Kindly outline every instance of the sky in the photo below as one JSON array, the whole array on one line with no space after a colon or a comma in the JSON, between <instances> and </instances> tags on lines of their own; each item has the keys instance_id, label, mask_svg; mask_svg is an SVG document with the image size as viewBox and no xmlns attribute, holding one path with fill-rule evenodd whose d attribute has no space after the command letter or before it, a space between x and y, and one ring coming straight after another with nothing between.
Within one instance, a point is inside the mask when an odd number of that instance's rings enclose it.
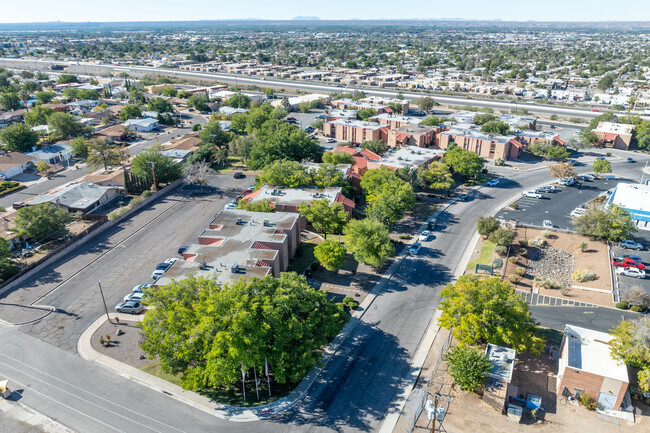
<instances>
[{"instance_id":1,"label":"sky","mask_svg":"<svg viewBox=\"0 0 650 433\"><path fill-rule=\"evenodd\" d=\"M495 19L513 21L650 21L650 0L464 0L460 1L446 0L302 0L193 0L189 2L174 0L111 0L102 2L83 0L28 0L18 1L2 0L0 7L0 23L7 23L65 21L70 22L155 21L205 20L258 18L263 19L290 19L296 16L316 16L322 19L387 19L438 18Z\"/></svg>"}]
</instances>

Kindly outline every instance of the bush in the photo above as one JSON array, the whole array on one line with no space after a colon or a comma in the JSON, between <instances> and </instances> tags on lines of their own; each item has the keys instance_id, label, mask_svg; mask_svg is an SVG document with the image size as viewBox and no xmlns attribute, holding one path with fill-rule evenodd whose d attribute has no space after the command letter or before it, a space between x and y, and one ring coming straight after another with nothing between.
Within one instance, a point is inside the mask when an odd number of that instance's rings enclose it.
<instances>
[{"instance_id":1,"label":"bush","mask_svg":"<svg viewBox=\"0 0 650 433\"><path fill-rule=\"evenodd\" d=\"M458 386L465 391L474 392L485 384L488 378L488 372L492 367L491 363L483 351L466 346L452 346L444 355L443 359L446 360L449 366L449 372Z\"/></svg>"},{"instance_id":2,"label":"bush","mask_svg":"<svg viewBox=\"0 0 650 433\"><path fill-rule=\"evenodd\" d=\"M528 239L524 238L522 238L518 240L520 246L524 247L528 246Z\"/></svg>"},{"instance_id":3,"label":"bush","mask_svg":"<svg viewBox=\"0 0 650 433\"><path fill-rule=\"evenodd\" d=\"M0 213L2 213L6 212L6 209L4 207L0 206Z\"/></svg>"},{"instance_id":4,"label":"bush","mask_svg":"<svg viewBox=\"0 0 650 433\"><path fill-rule=\"evenodd\" d=\"M580 404L589 410L595 410L596 408L597 403L595 399L588 394L589 393L584 393L581 393L579 398Z\"/></svg>"},{"instance_id":5,"label":"bush","mask_svg":"<svg viewBox=\"0 0 650 433\"><path fill-rule=\"evenodd\" d=\"M510 256L508 260L509 262L514 264L518 262L518 258L516 256L512 256L511 258Z\"/></svg>"},{"instance_id":6,"label":"bush","mask_svg":"<svg viewBox=\"0 0 650 433\"><path fill-rule=\"evenodd\" d=\"M637 305L635 305L630 308L631 311L640 313L646 310L645 309L643 306Z\"/></svg>"},{"instance_id":7,"label":"bush","mask_svg":"<svg viewBox=\"0 0 650 433\"><path fill-rule=\"evenodd\" d=\"M130 202L128 207L131 208L135 206L136 206L144 201L144 199L142 196L138 196L138 197L133 198Z\"/></svg>"},{"instance_id":8,"label":"bush","mask_svg":"<svg viewBox=\"0 0 650 433\"><path fill-rule=\"evenodd\" d=\"M527 254L527 249L525 248L519 248L516 253L518 256L525 257Z\"/></svg>"},{"instance_id":9,"label":"bush","mask_svg":"<svg viewBox=\"0 0 650 433\"><path fill-rule=\"evenodd\" d=\"M347 296L343 299L342 303L343 305L347 306L352 310L356 310L358 307L358 303L351 297Z\"/></svg>"},{"instance_id":10,"label":"bush","mask_svg":"<svg viewBox=\"0 0 650 433\"><path fill-rule=\"evenodd\" d=\"M494 243L498 245L507 246L511 244L516 234L512 231L504 228L498 228L497 230L490 234L489 239Z\"/></svg>"},{"instance_id":11,"label":"bush","mask_svg":"<svg viewBox=\"0 0 650 433\"><path fill-rule=\"evenodd\" d=\"M517 267L515 270L515 272L518 276L523 277L526 273L526 269L523 267Z\"/></svg>"},{"instance_id":12,"label":"bush","mask_svg":"<svg viewBox=\"0 0 650 433\"><path fill-rule=\"evenodd\" d=\"M407 234L401 234L403 235L399 235L399 239L403 239L406 240L411 239L411 235Z\"/></svg>"},{"instance_id":13,"label":"bush","mask_svg":"<svg viewBox=\"0 0 650 433\"><path fill-rule=\"evenodd\" d=\"M585 269L580 269L574 272L573 272L571 276L574 281L581 282L585 282L592 281L596 279L597 279L597 275L593 272Z\"/></svg>"},{"instance_id":14,"label":"bush","mask_svg":"<svg viewBox=\"0 0 650 433\"><path fill-rule=\"evenodd\" d=\"M512 208L510 209L517 210L519 206L518 207L518 203L514 202L516 203L513 203L509 206Z\"/></svg>"},{"instance_id":15,"label":"bush","mask_svg":"<svg viewBox=\"0 0 650 433\"><path fill-rule=\"evenodd\" d=\"M517 275L509 275L508 278L509 282L514 284L519 282L521 278Z\"/></svg>"},{"instance_id":16,"label":"bush","mask_svg":"<svg viewBox=\"0 0 650 433\"><path fill-rule=\"evenodd\" d=\"M494 252L498 255L502 257L504 257L507 253L508 248L506 246L498 245L494 247Z\"/></svg>"},{"instance_id":17,"label":"bush","mask_svg":"<svg viewBox=\"0 0 650 433\"><path fill-rule=\"evenodd\" d=\"M113 211L108 214L108 219L112 221L117 219L129 210L128 209L127 207L122 207Z\"/></svg>"},{"instance_id":18,"label":"bush","mask_svg":"<svg viewBox=\"0 0 650 433\"><path fill-rule=\"evenodd\" d=\"M505 160L502 158L498 158L497 160L496 158L495 165L498 166L504 166L505 164Z\"/></svg>"},{"instance_id":19,"label":"bush","mask_svg":"<svg viewBox=\"0 0 650 433\"><path fill-rule=\"evenodd\" d=\"M558 290L564 289L564 286L559 282L548 277L545 278L541 277L535 277L533 282L533 286L540 288Z\"/></svg>"},{"instance_id":20,"label":"bush","mask_svg":"<svg viewBox=\"0 0 650 433\"><path fill-rule=\"evenodd\" d=\"M606 155L607 156L609 157L613 155L612 154L611 152L607 152Z\"/></svg>"},{"instance_id":21,"label":"bush","mask_svg":"<svg viewBox=\"0 0 650 433\"><path fill-rule=\"evenodd\" d=\"M563 296L567 296L569 293L571 289L570 287L562 287L561 289L561 293Z\"/></svg>"},{"instance_id":22,"label":"bush","mask_svg":"<svg viewBox=\"0 0 650 433\"><path fill-rule=\"evenodd\" d=\"M543 230L541 233L542 237L547 239L551 237L551 233L552 234L550 230Z\"/></svg>"},{"instance_id":23,"label":"bush","mask_svg":"<svg viewBox=\"0 0 650 433\"><path fill-rule=\"evenodd\" d=\"M502 268L503 264L503 262L501 259L496 258L492 261L492 265L495 269L499 269Z\"/></svg>"},{"instance_id":24,"label":"bush","mask_svg":"<svg viewBox=\"0 0 650 433\"><path fill-rule=\"evenodd\" d=\"M531 241L530 240L530 245L537 248L544 248L546 245L546 240L538 236L539 237L537 237Z\"/></svg>"},{"instance_id":25,"label":"bush","mask_svg":"<svg viewBox=\"0 0 650 433\"><path fill-rule=\"evenodd\" d=\"M581 251L581 252L585 252L587 250L588 246L588 245L585 241L581 242L579 246Z\"/></svg>"},{"instance_id":26,"label":"bush","mask_svg":"<svg viewBox=\"0 0 650 433\"><path fill-rule=\"evenodd\" d=\"M626 301L622 301L615 304L615 307L619 309L623 309L625 310L629 308L629 303Z\"/></svg>"},{"instance_id":27,"label":"bush","mask_svg":"<svg viewBox=\"0 0 650 433\"><path fill-rule=\"evenodd\" d=\"M153 195L153 192L150 190L147 190L143 191L140 197L145 198L147 198Z\"/></svg>"}]
</instances>

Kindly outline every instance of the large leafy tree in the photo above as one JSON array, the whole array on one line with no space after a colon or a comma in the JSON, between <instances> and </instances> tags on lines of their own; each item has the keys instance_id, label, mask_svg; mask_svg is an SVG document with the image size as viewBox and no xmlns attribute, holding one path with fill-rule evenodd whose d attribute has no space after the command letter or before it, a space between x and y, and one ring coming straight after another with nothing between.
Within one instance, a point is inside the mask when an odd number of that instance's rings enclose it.
<instances>
[{"instance_id":1,"label":"large leafy tree","mask_svg":"<svg viewBox=\"0 0 650 433\"><path fill-rule=\"evenodd\" d=\"M202 94L195 94L189 97L187 101L187 105L196 109L201 112L209 111L209 107L208 105L209 99L207 95L200 93Z\"/></svg>"},{"instance_id":2,"label":"large leafy tree","mask_svg":"<svg viewBox=\"0 0 650 433\"><path fill-rule=\"evenodd\" d=\"M63 74L58 77L57 82L57 83L62 84L76 83L79 82L77 76L72 74Z\"/></svg>"},{"instance_id":3,"label":"large leafy tree","mask_svg":"<svg viewBox=\"0 0 650 433\"><path fill-rule=\"evenodd\" d=\"M152 177L155 173L156 186L161 183L169 183L180 178L182 174L182 167L170 157L163 155L161 151L156 149L150 149L139 153L132 162L131 172L136 176L153 181ZM153 164L153 174L152 171L152 162Z\"/></svg>"},{"instance_id":4,"label":"large leafy tree","mask_svg":"<svg viewBox=\"0 0 650 433\"><path fill-rule=\"evenodd\" d=\"M512 288L509 284L496 277L485 277L474 275L464 275L454 284L447 285L442 292L442 300L439 306L442 312L439 322L442 327L453 330L454 337L462 345L469 345L489 343L500 345L508 345L518 351L527 351L535 355L539 354L544 346L544 340L536 334L536 323L528 310L528 305Z\"/></svg>"},{"instance_id":5,"label":"large leafy tree","mask_svg":"<svg viewBox=\"0 0 650 433\"><path fill-rule=\"evenodd\" d=\"M241 158L245 162L249 159L251 151L253 147L254 141L254 137L248 136L244 136L242 137L236 137L229 145L229 150L232 156Z\"/></svg>"},{"instance_id":6,"label":"large leafy tree","mask_svg":"<svg viewBox=\"0 0 650 433\"><path fill-rule=\"evenodd\" d=\"M343 205L338 202L329 203L327 199L322 199L318 200L313 200L307 203L303 203L299 205L299 213L306 218L318 232L322 233L326 239L328 234L339 233L343 228L349 219L349 214L345 210Z\"/></svg>"},{"instance_id":7,"label":"large leafy tree","mask_svg":"<svg viewBox=\"0 0 650 433\"><path fill-rule=\"evenodd\" d=\"M102 167L107 170L111 167L119 165L123 158L120 148L110 144L103 140L97 139L93 139L88 141L86 145L87 149L87 165L92 168L95 169Z\"/></svg>"},{"instance_id":8,"label":"large leafy tree","mask_svg":"<svg viewBox=\"0 0 650 433\"><path fill-rule=\"evenodd\" d=\"M500 228L500 222L494 217L489 216L487 217L479 217L477 221L477 230L479 235L487 237L493 233Z\"/></svg>"},{"instance_id":9,"label":"large leafy tree","mask_svg":"<svg viewBox=\"0 0 650 433\"><path fill-rule=\"evenodd\" d=\"M337 271L345 262L346 249L345 249L344 245L337 241L331 240L325 240L317 245L314 250L314 256L323 267L330 271Z\"/></svg>"},{"instance_id":10,"label":"large leafy tree","mask_svg":"<svg viewBox=\"0 0 650 433\"><path fill-rule=\"evenodd\" d=\"M58 139L64 139L73 138L83 134L86 130L85 126L81 123L73 116L67 113L55 112L48 117L48 123L53 130L52 135Z\"/></svg>"},{"instance_id":11,"label":"large leafy tree","mask_svg":"<svg viewBox=\"0 0 650 433\"><path fill-rule=\"evenodd\" d=\"M251 103L250 97L241 93L236 94L231 96L226 103L226 105L235 108L249 108Z\"/></svg>"},{"instance_id":12,"label":"large leafy tree","mask_svg":"<svg viewBox=\"0 0 650 433\"><path fill-rule=\"evenodd\" d=\"M613 358L621 361L628 365L635 367L641 370L638 375L639 387L645 392L650 392L650 318L644 317L633 321L621 321L617 327L611 331L615 338L610 341L611 353Z\"/></svg>"},{"instance_id":13,"label":"large leafy tree","mask_svg":"<svg viewBox=\"0 0 650 433\"><path fill-rule=\"evenodd\" d=\"M139 105L133 104L126 104L120 111L119 116L120 120L125 121L131 119L136 119L142 117L142 113Z\"/></svg>"},{"instance_id":14,"label":"large leafy tree","mask_svg":"<svg viewBox=\"0 0 650 433\"><path fill-rule=\"evenodd\" d=\"M378 113L375 109L371 108L363 108L359 110L358 109L357 115L359 119L364 120L377 115Z\"/></svg>"},{"instance_id":15,"label":"large leafy tree","mask_svg":"<svg viewBox=\"0 0 650 433\"><path fill-rule=\"evenodd\" d=\"M64 229L67 221L70 219L69 213L64 209L58 207L48 202L32 206L24 207L18 210L15 219L15 224L21 235L36 240L40 240L51 234Z\"/></svg>"},{"instance_id":16,"label":"large leafy tree","mask_svg":"<svg viewBox=\"0 0 650 433\"><path fill-rule=\"evenodd\" d=\"M54 109L44 106L35 106L30 113L25 113L24 117L25 119L25 123L31 126L44 125L48 123L48 117L54 113Z\"/></svg>"},{"instance_id":17,"label":"large leafy tree","mask_svg":"<svg viewBox=\"0 0 650 433\"><path fill-rule=\"evenodd\" d=\"M230 389L241 379L241 366L250 369L257 367L258 373L266 361L275 380L280 383L291 382L297 383L318 361L323 346L339 332L348 319L341 304L335 304L327 298L325 293L311 288L305 278L294 273L281 273L278 279L271 276L240 281L218 287L213 279L199 279L192 277L164 286L145 289L147 303L155 307L147 312L141 326L146 340L140 347L151 357L159 357L164 370L181 376L181 384L186 389L201 389L215 387Z\"/></svg>"},{"instance_id":18,"label":"large leafy tree","mask_svg":"<svg viewBox=\"0 0 650 433\"><path fill-rule=\"evenodd\" d=\"M384 223L394 223L402 218L404 212L412 210L415 204L415 198L412 186L407 182L399 178L394 171L386 167L382 167L378 169L369 170L362 179L361 186L364 191L368 205L367 214L372 218L374 218Z\"/></svg>"},{"instance_id":19,"label":"large leafy tree","mask_svg":"<svg viewBox=\"0 0 650 433\"><path fill-rule=\"evenodd\" d=\"M279 160L273 162L265 167L256 179L256 186L260 187L264 184L285 188L299 188L311 185L312 181L311 176L307 168L295 161L283 160Z\"/></svg>"},{"instance_id":20,"label":"large leafy tree","mask_svg":"<svg viewBox=\"0 0 650 433\"><path fill-rule=\"evenodd\" d=\"M88 157L89 146L90 144L90 140L87 140L83 137L78 137L73 140L70 144L72 151L75 156L80 158L84 158L84 159Z\"/></svg>"},{"instance_id":21,"label":"large leafy tree","mask_svg":"<svg viewBox=\"0 0 650 433\"><path fill-rule=\"evenodd\" d=\"M204 145L207 144L211 144L217 147L221 147L226 145L230 138L227 132L223 131L219 123L215 121L210 121L204 126L199 134L199 137Z\"/></svg>"},{"instance_id":22,"label":"large leafy tree","mask_svg":"<svg viewBox=\"0 0 650 433\"><path fill-rule=\"evenodd\" d=\"M56 93L52 91L43 91L36 93L35 96L37 100L40 104L46 104L51 102L56 97Z\"/></svg>"},{"instance_id":23,"label":"large leafy tree","mask_svg":"<svg viewBox=\"0 0 650 433\"><path fill-rule=\"evenodd\" d=\"M31 128L22 123L15 123L1 130L0 131L0 141L7 150L21 152L29 152L39 142L39 137L37 133L31 130Z\"/></svg>"},{"instance_id":24,"label":"large leafy tree","mask_svg":"<svg viewBox=\"0 0 650 433\"><path fill-rule=\"evenodd\" d=\"M597 174L604 173L611 173L611 170L612 171L610 162L607 160L601 159L597 159L593 162L592 171Z\"/></svg>"},{"instance_id":25,"label":"large leafy tree","mask_svg":"<svg viewBox=\"0 0 650 433\"><path fill-rule=\"evenodd\" d=\"M344 229L345 241L346 248L352 253L357 261L367 264L375 268L379 268L387 260L394 255L394 246L389 236L389 232L385 225L374 219L367 218L363 220L351 220Z\"/></svg>"},{"instance_id":26,"label":"large leafy tree","mask_svg":"<svg viewBox=\"0 0 650 433\"><path fill-rule=\"evenodd\" d=\"M625 209L613 204L606 208L602 208L598 206L589 207L583 215L577 218L574 223L577 232L590 237L606 239L610 241L620 241L636 231L636 226L629 213Z\"/></svg>"},{"instance_id":27,"label":"large leafy tree","mask_svg":"<svg viewBox=\"0 0 650 433\"><path fill-rule=\"evenodd\" d=\"M479 114L474 117L474 123L477 125L483 125L496 120L497 116L491 113L485 113L483 114Z\"/></svg>"},{"instance_id":28,"label":"large leafy tree","mask_svg":"<svg viewBox=\"0 0 650 433\"><path fill-rule=\"evenodd\" d=\"M425 186L434 190L450 190L455 184L449 166L443 162L435 161L425 168L421 167L417 172L417 178L418 182L421 186Z\"/></svg>"},{"instance_id":29,"label":"large leafy tree","mask_svg":"<svg viewBox=\"0 0 650 433\"><path fill-rule=\"evenodd\" d=\"M338 164L349 164L354 165L355 161L353 156L345 152L339 151L335 151L333 152L325 152L322 157L323 163Z\"/></svg>"},{"instance_id":30,"label":"large leafy tree","mask_svg":"<svg viewBox=\"0 0 650 433\"><path fill-rule=\"evenodd\" d=\"M8 111L19 110L22 106L22 102L20 97L17 93L11 92L5 92L0 95L0 105L4 110Z\"/></svg>"},{"instance_id":31,"label":"large leafy tree","mask_svg":"<svg viewBox=\"0 0 650 433\"><path fill-rule=\"evenodd\" d=\"M488 373L493 366L483 351L463 345L451 347L445 354L444 357L448 364L450 373L454 380L462 390L473 392L487 383Z\"/></svg>"},{"instance_id":32,"label":"large leafy tree","mask_svg":"<svg viewBox=\"0 0 650 433\"><path fill-rule=\"evenodd\" d=\"M573 164L570 160L569 162L559 162L555 164L549 166L549 170L552 177L557 178L571 178L575 177L575 173Z\"/></svg>"},{"instance_id":33,"label":"large leafy tree","mask_svg":"<svg viewBox=\"0 0 650 433\"><path fill-rule=\"evenodd\" d=\"M481 170L485 164L485 160L475 153L457 146L451 146L446 152L443 160L454 172L462 175L468 177L477 175Z\"/></svg>"},{"instance_id":34,"label":"large leafy tree","mask_svg":"<svg viewBox=\"0 0 650 433\"><path fill-rule=\"evenodd\" d=\"M273 119L266 121L257 135L257 139L254 144L250 154L250 158L247 163L250 168L256 170L261 168L277 160L286 159L296 161L301 161L305 160L309 161L320 162L323 154L323 148L316 142L307 136L307 134L293 125Z\"/></svg>"},{"instance_id":35,"label":"large leafy tree","mask_svg":"<svg viewBox=\"0 0 650 433\"><path fill-rule=\"evenodd\" d=\"M509 124L502 122L493 120L486 123L481 126L481 131L485 133L505 135L509 133Z\"/></svg>"},{"instance_id":36,"label":"large leafy tree","mask_svg":"<svg viewBox=\"0 0 650 433\"><path fill-rule=\"evenodd\" d=\"M380 140L371 140L363 143L362 148L370 151L378 155L382 155L388 150L388 146L382 141Z\"/></svg>"},{"instance_id":37,"label":"large leafy tree","mask_svg":"<svg viewBox=\"0 0 650 433\"><path fill-rule=\"evenodd\" d=\"M171 112L174 110L170 102L160 97L154 97L148 102L148 107L150 111L156 111L160 113Z\"/></svg>"}]
</instances>

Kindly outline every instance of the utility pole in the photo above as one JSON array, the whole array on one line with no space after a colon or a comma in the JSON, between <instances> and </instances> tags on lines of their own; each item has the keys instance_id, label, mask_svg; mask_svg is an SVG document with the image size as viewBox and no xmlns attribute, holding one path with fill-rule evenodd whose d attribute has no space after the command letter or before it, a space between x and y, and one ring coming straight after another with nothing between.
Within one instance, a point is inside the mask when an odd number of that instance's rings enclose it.
<instances>
[{"instance_id":1,"label":"utility pole","mask_svg":"<svg viewBox=\"0 0 650 433\"><path fill-rule=\"evenodd\" d=\"M154 169L156 162L152 161L147 162L150 163L152 167L152 169L153 185L154 191L157 191L156 179L155 174L155 169Z\"/></svg>"},{"instance_id":2,"label":"utility pole","mask_svg":"<svg viewBox=\"0 0 650 433\"><path fill-rule=\"evenodd\" d=\"M437 413L436 413L438 406L438 397L437 393L434 397L434 414L432 422L432 433L435 433L435 429L436 419Z\"/></svg>"},{"instance_id":3,"label":"utility pole","mask_svg":"<svg viewBox=\"0 0 650 433\"><path fill-rule=\"evenodd\" d=\"M100 293L101 295L105 310L109 325L110 324L112 324L108 311L105 299L102 288L101 283L102 281L100 280L98 281Z\"/></svg>"}]
</instances>

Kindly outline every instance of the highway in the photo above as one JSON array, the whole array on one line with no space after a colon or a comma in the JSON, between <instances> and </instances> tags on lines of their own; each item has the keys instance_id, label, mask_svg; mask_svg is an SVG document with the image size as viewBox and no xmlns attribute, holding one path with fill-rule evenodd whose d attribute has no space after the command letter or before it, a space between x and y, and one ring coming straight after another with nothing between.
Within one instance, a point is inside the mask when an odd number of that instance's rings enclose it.
<instances>
[{"instance_id":1,"label":"highway","mask_svg":"<svg viewBox=\"0 0 650 433\"><path fill-rule=\"evenodd\" d=\"M371 96L378 96L395 98L400 91L382 88L355 86L342 87L316 82L272 79L264 77L255 77L236 74L187 71L139 66L119 66L99 64L84 62L70 62L0 58L0 66L52 72L48 69L51 64L68 64L66 72L91 75L91 76L124 73L136 73L158 75L164 75L173 77L211 80L239 85L253 85L266 87L299 90L318 93L341 93L362 90ZM513 108L524 109L531 113L586 118L593 118L608 110L594 111L589 108L583 108L559 105L520 102L516 103L493 99L481 99L473 96L471 100L466 97L429 93L419 93L406 90L401 90L404 97L414 102L425 96L431 96L438 102L446 105L459 106L489 107L504 110L509 110Z\"/></svg>"}]
</instances>

